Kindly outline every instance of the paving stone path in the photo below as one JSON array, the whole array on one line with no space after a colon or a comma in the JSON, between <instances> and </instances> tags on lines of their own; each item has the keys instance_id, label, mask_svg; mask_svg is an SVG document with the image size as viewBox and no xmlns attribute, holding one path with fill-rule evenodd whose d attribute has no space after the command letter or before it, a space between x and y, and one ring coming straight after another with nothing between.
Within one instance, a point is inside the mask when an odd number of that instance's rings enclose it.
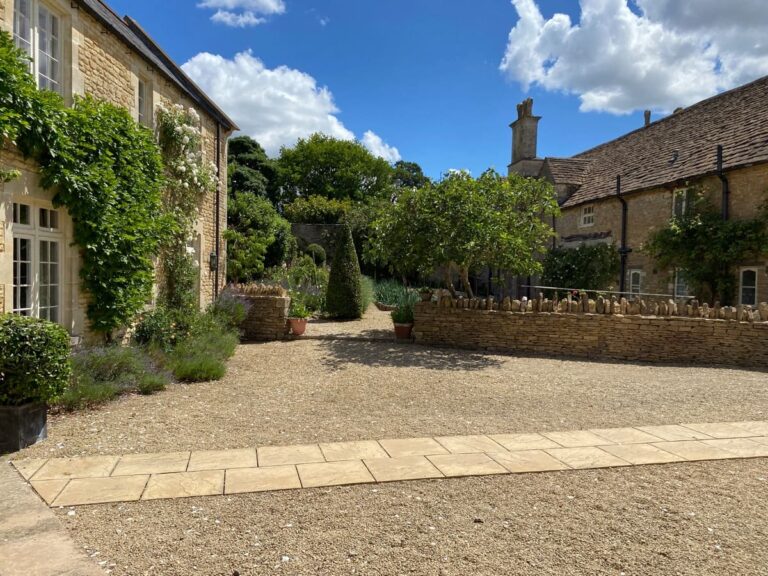
<instances>
[{"instance_id":1,"label":"paving stone path","mask_svg":"<svg viewBox=\"0 0 768 576\"><path fill-rule=\"evenodd\" d=\"M49 506L71 506L115 502L243 493L394 481L645 465L689 461L768 457L768 421L685 424L539 433L455 436L358 441L285 446L270 446L229 450L21 460L12 463Z\"/></svg>"}]
</instances>

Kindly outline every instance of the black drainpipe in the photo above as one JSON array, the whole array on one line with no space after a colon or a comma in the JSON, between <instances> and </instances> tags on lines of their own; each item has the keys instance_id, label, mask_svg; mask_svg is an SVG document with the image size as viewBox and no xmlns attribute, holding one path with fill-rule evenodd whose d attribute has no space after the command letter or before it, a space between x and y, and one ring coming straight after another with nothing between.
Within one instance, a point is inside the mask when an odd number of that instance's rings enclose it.
<instances>
[{"instance_id":1,"label":"black drainpipe","mask_svg":"<svg viewBox=\"0 0 768 576\"><path fill-rule=\"evenodd\" d=\"M730 196L729 182L723 171L723 145L717 145L717 174L722 184L722 206L721 211L723 220L729 220L729 194Z\"/></svg>"},{"instance_id":2,"label":"black drainpipe","mask_svg":"<svg viewBox=\"0 0 768 576\"><path fill-rule=\"evenodd\" d=\"M221 186L222 186L220 177L221 175L221 125L217 121L216 128L216 170L217 182L215 206L215 265L214 276L213 297L214 303L218 296L219 290L220 247L220 234Z\"/></svg>"},{"instance_id":3,"label":"black drainpipe","mask_svg":"<svg viewBox=\"0 0 768 576\"><path fill-rule=\"evenodd\" d=\"M621 264L620 289L621 294L625 293L626 283L626 277L627 257L633 250L627 247L627 234L628 212L628 204L622 195L621 186L621 177L619 174L616 179L616 195L622 205L621 232L621 246L619 250Z\"/></svg>"}]
</instances>

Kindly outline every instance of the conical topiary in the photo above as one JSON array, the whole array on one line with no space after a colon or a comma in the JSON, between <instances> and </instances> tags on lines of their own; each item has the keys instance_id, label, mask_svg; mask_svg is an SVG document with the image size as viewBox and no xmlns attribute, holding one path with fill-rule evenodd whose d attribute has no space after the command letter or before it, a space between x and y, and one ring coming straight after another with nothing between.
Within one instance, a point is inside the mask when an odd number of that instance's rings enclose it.
<instances>
[{"instance_id":1,"label":"conical topiary","mask_svg":"<svg viewBox=\"0 0 768 576\"><path fill-rule=\"evenodd\" d=\"M361 317L362 304L361 281L361 274L358 260L350 228L345 224L340 228L337 236L334 257L331 267L326 296L326 308L330 316L339 319L356 319Z\"/></svg>"}]
</instances>

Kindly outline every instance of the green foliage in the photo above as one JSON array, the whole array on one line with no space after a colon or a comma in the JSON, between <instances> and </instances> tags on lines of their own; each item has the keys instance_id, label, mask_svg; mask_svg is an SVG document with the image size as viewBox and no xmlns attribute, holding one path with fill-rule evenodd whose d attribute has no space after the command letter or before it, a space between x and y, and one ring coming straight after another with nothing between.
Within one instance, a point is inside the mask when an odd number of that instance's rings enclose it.
<instances>
[{"instance_id":1,"label":"green foliage","mask_svg":"<svg viewBox=\"0 0 768 576\"><path fill-rule=\"evenodd\" d=\"M221 379L226 374L226 366L225 361L233 355L239 340L237 335L227 330L212 319L198 324L197 329L185 340L181 341L177 347L167 356L167 365L177 380L185 382L201 382Z\"/></svg>"},{"instance_id":2,"label":"green foliage","mask_svg":"<svg viewBox=\"0 0 768 576\"><path fill-rule=\"evenodd\" d=\"M558 213L556 198L552 186L544 181L513 175L506 178L489 169L476 180L465 172L452 172L439 182L419 189L403 189L398 193L396 202L388 205L373 223L365 254L368 261L381 264L402 275L417 273L427 275L438 267L457 266L460 271L465 290L472 295L468 271L483 266L502 269L513 275L526 275L541 272L541 264L535 255L545 250L547 241L554 233L546 223L547 217Z\"/></svg>"},{"instance_id":3,"label":"green foliage","mask_svg":"<svg viewBox=\"0 0 768 576\"><path fill-rule=\"evenodd\" d=\"M583 244L574 249L560 248L552 250L545 257L541 282L543 285L566 288L596 290L608 290L620 275L620 259L618 251L614 244L605 244L587 245Z\"/></svg>"},{"instance_id":4,"label":"green foliage","mask_svg":"<svg viewBox=\"0 0 768 576\"><path fill-rule=\"evenodd\" d=\"M238 331L247 316L247 311L245 305L230 294L224 293L210 306L209 312L219 324L232 331Z\"/></svg>"},{"instance_id":5,"label":"green foliage","mask_svg":"<svg viewBox=\"0 0 768 576\"><path fill-rule=\"evenodd\" d=\"M313 196L296 198L293 202L289 203L284 206L284 212L285 216L290 222L308 224L336 224L340 222L351 208L352 204L348 199L343 199L327 198L323 196L315 195Z\"/></svg>"},{"instance_id":6,"label":"green foliage","mask_svg":"<svg viewBox=\"0 0 768 576\"><path fill-rule=\"evenodd\" d=\"M150 394L164 389L169 382L168 375L157 369L151 359L142 349L134 347L109 346L84 349L73 356L73 372L70 385L55 405L67 410L75 410L94 406L108 401L122 394L136 391L142 394Z\"/></svg>"},{"instance_id":7,"label":"green foliage","mask_svg":"<svg viewBox=\"0 0 768 576\"><path fill-rule=\"evenodd\" d=\"M304 295L300 292L291 292L291 299L289 311L289 317L303 319L311 316L311 312L304 301Z\"/></svg>"},{"instance_id":8,"label":"green foliage","mask_svg":"<svg viewBox=\"0 0 768 576\"><path fill-rule=\"evenodd\" d=\"M360 281L361 305L361 315L365 313L369 306L375 302L375 290L374 281L369 277L361 274Z\"/></svg>"},{"instance_id":9,"label":"green foliage","mask_svg":"<svg viewBox=\"0 0 768 576\"><path fill-rule=\"evenodd\" d=\"M232 282L248 282L263 275L265 267L278 266L293 259L296 249L296 241L290 230L290 224L280 216L268 200L245 193L231 195L228 206L228 230L224 233L228 243L228 279Z\"/></svg>"},{"instance_id":10,"label":"green foliage","mask_svg":"<svg viewBox=\"0 0 768 576\"><path fill-rule=\"evenodd\" d=\"M133 336L134 341L141 345L150 345L165 351L170 351L180 342L189 336L196 318L196 314L191 314L184 311L159 306L142 315L136 325Z\"/></svg>"},{"instance_id":11,"label":"green foliage","mask_svg":"<svg viewBox=\"0 0 768 576\"><path fill-rule=\"evenodd\" d=\"M326 261L327 256L325 250L322 246L313 243L308 245L305 250L305 253L311 257L316 265L323 265Z\"/></svg>"},{"instance_id":12,"label":"green foliage","mask_svg":"<svg viewBox=\"0 0 768 576\"><path fill-rule=\"evenodd\" d=\"M268 276L270 280L279 284L291 293L292 297L300 297L303 304L312 312L322 312L325 308L325 296L329 279L328 269L323 266L317 266L309 255L305 255L296 259L289 266L270 269Z\"/></svg>"},{"instance_id":13,"label":"green foliage","mask_svg":"<svg viewBox=\"0 0 768 576\"><path fill-rule=\"evenodd\" d=\"M234 194L246 193L254 196L268 198L272 203L277 203L277 169L275 161L268 158L265 152L258 142L247 136L241 136L229 139L228 148L228 167L229 189Z\"/></svg>"},{"instance_id":14,"label":"green foliage","mask_svg":"<svg viewBox=\"0 0 768 576\"><path fill-rule=\"evenodd\" d=\"M333 261L326 294L326 309L330 316L340 319L356 319L361 317L363 304L361 289L361 278L359 264L350 228L345 225L340 227L336 243L336 249Z\"/></svg>"},{"instance_id":15,"label":"green foliage","mask_svg":"<svg viewBox=\"0 0 768 576\"><path fill-rule=\"evenodd\" d=\"M408 290L401 282L393 279L389 279L381 281L375 283L375 301L388 306L396 306L401 300Z\"/></svg>"},{"instance_id":16,"label":"green foliage","mask_svg":"<svg viewBox=\"0 0 768 576\"><path fill-rule=\"evenodd\" d=\"M290 201L298 197L322 196L329 199L349 200L362 200L370 197L387 195L391 187L392 169L386 161L373 155L359 142L341 140L320 134L315 134L307 139L300 139L294 148L282 148L278 163L279 171L279 182L282 193L281 201Z\"/></svg>"},{"instance_id":17,"label":"green foliage","mask_svg":"<svg viewBox=\"0 0 768 576\"><path fill-rule=\"evenodd\" d=\"M394 323L399 324L412 324L414 321L414 306L420 299L419 295L412 291L405 291L399 298L396 309L392 311L391 315Z\"/></svg>"},{"instance_id":18,"label":"green foliage","mask_svg":"<svg viewBox=\"0 0 768 576\"><path fill-rule=\"evenodd\" d=\"M66 388L71 372L69 353L69 336L64 328L52 322L10 314L0 315L0 404L13 406L28 403L49 403L62 394Z\"/></svg>"},{"instance_id":19,"label":"green foliage","mask_svg":"<svg viewBox=\"0 0 768 576\"><path fill-rule=\"evenodd\" d=\"M744 220L723 220L718 210L699 199L684 216L672 218L666 227L652 233L643 250L652 257L661 268L672 270L676 268L682 271L690 287L701 301L708 302L718 301L726 306L735 302L737 287L737 267L743 262L761 257L768 253L768 210L763 209L757 218Z\"/></svg>"},{"instance_id":20,"label":"green foliage","mask_svg":"<svg viewBox=\"0 0 768 576\"><path fill-rule=\"evenodd\" d=\"M420 165L414 162L410 162L399 160L393 166L393 184L398 188L420 188L425 186L431 182L430 178L425 175Z\"/></svg>"}]
</instances>

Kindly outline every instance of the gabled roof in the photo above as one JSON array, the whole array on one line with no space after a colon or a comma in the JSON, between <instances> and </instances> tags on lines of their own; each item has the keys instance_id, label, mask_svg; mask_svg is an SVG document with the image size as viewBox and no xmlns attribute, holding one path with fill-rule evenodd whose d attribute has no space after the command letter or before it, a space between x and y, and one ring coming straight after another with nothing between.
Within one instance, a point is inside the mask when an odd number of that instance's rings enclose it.
<instances>
[{"instance_id":1,"label":"gabled roof","mask_svg":"<svg viewBox=\"0 0 768 576\"><path fill-rule=\"evenodd\" d=\"M105 3L101 0L77 0L78 4L94 17L112 33L140 55L202 109L223 125L226 131L239 130L238 126L179 68L139 26L135 21L127 17L123 20Z\"/></svg>"},{"instance_id":2,"label":"gabled roof","mask_svg":"<svg viewBox=\"0 0 768 576\"><path fill-rule=\"evenodd\" d=\"M588 159L574 158L561 158L547 157L542 168L542 173L546 170L555 184L561 184L582 185L584 174L591 163Z\"/></svg>"},{"instance_id":3,"label":"gabled roof","mask_svg":"<svg viewBox=\"0 0 768 576\"><path fill-rule=\"evenodd\" d=\"M573 206L613 195L616 191L616 175L622 175L622 191L627 193L644 190L717 173L717 145L723 145L723 169L727 170L768 161L768 76L700 102L651 124L577 155L570 159L589 163L582 175L581 187L564 202L563 207Z\"/></svg>"}]
</instances>

